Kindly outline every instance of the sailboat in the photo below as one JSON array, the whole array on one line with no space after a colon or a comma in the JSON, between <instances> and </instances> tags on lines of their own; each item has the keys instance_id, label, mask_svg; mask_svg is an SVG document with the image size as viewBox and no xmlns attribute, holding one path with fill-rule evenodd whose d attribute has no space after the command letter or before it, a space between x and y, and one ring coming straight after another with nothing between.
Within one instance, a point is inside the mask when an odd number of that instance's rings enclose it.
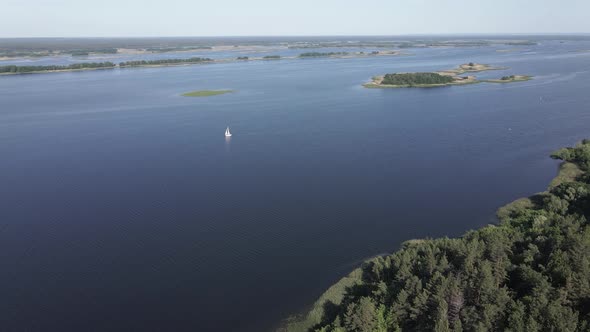
<instances>
[{"instance_id":1,"label":"sailboat","mask_svg":"<svg viewBox=\"0 0 590 332\"><path fill-rule=\"evenodd\" d=\"M231 137L232 135L229 129L229 125L226 129L225 133L225 137Z\"/></svg>"}]
</instances>

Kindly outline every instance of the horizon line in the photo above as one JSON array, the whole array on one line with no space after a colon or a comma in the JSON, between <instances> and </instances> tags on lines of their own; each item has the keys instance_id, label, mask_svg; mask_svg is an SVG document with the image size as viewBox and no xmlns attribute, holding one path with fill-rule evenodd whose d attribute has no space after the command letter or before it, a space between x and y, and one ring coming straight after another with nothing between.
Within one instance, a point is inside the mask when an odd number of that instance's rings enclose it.
<instances>
[{"instance_id":1,"label":"horizon line","mask_svg":"<svg viewBox=\"0 0 590 332\"><path fill-rule=\"evenodd\" d=\"M0 36L0 39L73 39L77 38L98 39L105 39L109 38L114 39L121 38L266 38L289 37L392 37L415 36L576 36L585 35L590 36L590 32L503 32L484 32L480 33L419 33L397 34L336 34L314 35L298 35L294 34L276 35L166 35L158 36L154 35L136 36L13 36L15 37Z\"/></svg>"}]
</instances>

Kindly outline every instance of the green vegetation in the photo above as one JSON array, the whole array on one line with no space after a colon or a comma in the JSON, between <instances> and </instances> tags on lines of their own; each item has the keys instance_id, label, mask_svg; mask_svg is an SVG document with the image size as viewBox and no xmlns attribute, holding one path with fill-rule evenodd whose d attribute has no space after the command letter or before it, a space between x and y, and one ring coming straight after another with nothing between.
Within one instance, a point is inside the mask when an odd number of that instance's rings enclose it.
<instances>
[{"instance_id":1,"label":"green vegetation","mask_svg":"<svg viewBox=\"0 0 590 332\"><path fill-rule=\"evenodd\" d=\"M71 55L74 56L87 56L91 53L87 51L72 51L68 53Z\"/></svg>"},{"instance_id":2,"label":"green vegetation","mask_svg":"<svg viewBox=\"0 0 590 332\"><path fill-rule=\"evenodd\" d=\"M264 56L263 59L271 60L274 59L279 59L282 57L279 55L267 55L269 56Z\"/></svg>"},{"instance_id":3,"label":"green vegetation","mask_svg":"<svg viewBox=\"0 0 590 332\"><path fill-rule=\"evenodd\" d=\"M86 56L92 54L114 54L118 53L118 48L93 48L91 49L78 49L56 50L42 50L38 51L28 50L0 50L0 57L6 57L10 58L19 57L35 57L56 56L60 55L67 54L74 56Z\"/></svg>"},{"instance_id":4,"label":"green vegetation","mask_svg":"<svg viewBox=\"0 0 590 332\"><path fill-rule=\"evenodd\" d=\"M386 85L407 86L423 85L440 84L446 84L451 83L455 80L450 76L441 75L436 73L423 72L418 73L402 73L386 74L380 84Z\"/></svg>"},{"instance_id":5,"label":"green vegetation","mask_svg":"<svg viewBox=\"0 0 590 332\"><path fill-rule=\"evenodd\" d=\"M111 62L103 62L97 63L91 62L93 63L79 63L67 65L58 65L36 66L18 66L14 65L0 66L0 74L11 74L34 73L38 72L61 71L71 71L75 70L96 69L113 68L117 65Z\"/></svg>"},{"instance_id":6,"label":"green vegetation","mask_svg":"<svg viewBox=\"0 0 590 332\"><path fill-rule=\"evenodd\" d=\"M198 91L186 92L188 93L183 93L182 96L189 97L205 97L219 95L233 92L233 90L196 90Z\"/></svg>"},{"instance_id":7,"label":"green vegetation","mask_svg":"<svg viewBox=\"0 0 590 332\"><path fill-rule=\"evenodd\" d=\"M347 55L350 53L346 52L330 52L326 53L318 52L305 52L307 53L302 53L298 56L301 57L320 57L339 56Z\"/></svg>"},{"instance_id":8,"label":"green vegetation","mask_svg":"<svg viewBox=\"0 0 590 332\"><path fill-rule=\"evenodd\" d=\"M490 70L505 69L484 64L479 64L470 62L453 69L435 72L399 73L389 74L373 77L372 81L362 86L369 88L395 88L418 87L422 88L433 87L437 87L451 85L462 85L479 83L483 82L494 83L505 83L525 81L532 79L532 76L518 75L505 76L500 79L488 79L480 80L473 76L458 76L468 72L478 72Z\"/></svg>"},{"instance_id":9,"label":"green vegetation","mask_svg":"<svg viewBox=\"0 0 590 332\"><path fill-rule=\"evenodd\" d=\"M238 59L236 60L249 60L249 57L247 56L241 56L236 58Z\"/></svg>"},{"instance_id":10,"label":"green vegetation","mask_svg":"<svg viewBox=\"0 0 590 332\"><path fill-rule=\"evenodd\" d=\"M53 52L47 51L23 51L7 50L3 50L5 51L0 51L0 57L14 58L17 57L32 57L34 58L56 55L58 54Z\"/></svg>"},{"instance_id":11,"label":"green vegetation","mask_svg":"<svg viewBox=\"0 0 590 332\"><path fill-rule=\"evenodd\" d=\"M406 241L400 250L390 255L375 258L364 263L361 268L330 289L318 301L307 315L289 321L285 331L360 331L511 331L515 332L536 331L590 331L590 188L590 140L585 140L575 147L562 149L552 154L552 158L564 160L559 181L553 183L549 190L526 199L521 199L498 211L499 223L468 232L459 238L446 238Z\"/></svg>"},{"instance_id":12,"label":"green vegetation","mask_svg":"<svg viewBox=\"0 0 590 332\"><path fill-rule=\"evenodd\" d=\"M118 53L118 49L116 48L104 48L100 49L84 49L76 50L64 51L63 53L72 55L73 56L87 56L92 53L97 54L114 54Z\"/></svg>"},{"instance_id":13,"label":"green vegetation","mask_svg":"<svg viewBox=\"0 0 590 332\"><path fill-rule=\"evenodd\" d=\"M499 79L491 79L483 80L483 82L494 83L507 83L516 82L527 81L533 78L531 77L533 76L521 75L512 75L508 76L504 76Z\"/></svg>"},{"instance_id":14,"label":"green vegetation","mask_svg":"<svg viewBox=\"0 0 590 332\"><path fill-rule=\"evenodd\" d=\"M513 42L507 42L503 43L506 45L519 46L526 46L537 45L537 43L532 41L515 41Z\"/></svg>"},{"instance_id":15,"label":"green vegetation","mask_svg":"<svg viewBox=\"0 0 590 332\"><path fill-rule=\"evenodd\" d=\"M201 49L209 50L213 48L209 46L187 46L185 47L154 47L146 48L145 50L149 52L156 53L163 53L172 52L182 51L199 50L203 50Z\"/></svg>"},{"instance_id":16,"label":"green vegetation","mask_svg":"<svg viewBox=\"0 0 590 332\"><path fill-rule=\"evenodd\" d=\"M170 59L148 60L144 60L128 61L119 63L120 68L121 67L147 66L154 65L159 65L182 64L190 64L208 62L214 61L209 58L193 57L185 59Z\"/></svg>"}]
</instances>

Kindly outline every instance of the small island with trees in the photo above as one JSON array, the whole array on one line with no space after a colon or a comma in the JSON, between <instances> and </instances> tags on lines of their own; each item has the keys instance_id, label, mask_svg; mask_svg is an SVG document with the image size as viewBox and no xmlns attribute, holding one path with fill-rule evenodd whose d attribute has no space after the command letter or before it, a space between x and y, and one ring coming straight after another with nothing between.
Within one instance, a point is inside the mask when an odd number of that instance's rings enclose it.
<instances>
[{"instance_id":1,"label":"small island with trees","mask_svg":"<svg viewBox=\"0 0 590 332\"><path fill-rule=\"evenodd\" d=\"M325 57L342 56L349 55L349 53L347 52L304 52L306 53L302 53L298 56L301 58L312 57Z\"/></svg>"},{"instance_id":2,"label":"small island with trees","mask_svg":"<svg viewBox=\"0 0 590 332\"><path fill-rule=\"evenodd\" d=\"M116 67L116 64L111 62L85 62L81 63L78 63L66 65L38 65L28 66L30 65L22 66L12 65L0 66L0 75L28 74L71 71L93 70L104 69L112 69Z\"/></svg>"},{"instance_id":3,"label":"small island with trees","mask_svg":"<svg viewBox=\"0 0 590 332\"><path fill-rule=\"evenodd\" d=\"M182 96L187 97L207 97L225 94L234 92L234 90L197 90L195 91L187 92L182 94Z\"/></svg>"},{"instance_id":4,"label":"small island with trees","mask_svg":"<svg viewBox=\"0 0 590 332\"><path fill-rule=\"evenodd\" d=\"M484 82L493 83L507 83L523 81L527 81L532 79L532 76L524 75L512 75L508 76L503 76L502 78L498 79L491 79L483 80Z\"/></svg>"},{"instance_id":5,"label":"small island with trees","mask_svg":"<svg viewBox=\"0 0 590 332\"><path fill-rule=\"evenodd\" d=\"M494 67L490 65L470 62L459 66L457 68L435 72L396 73L384 74L386 75L373 77L371 81L362 86L369 88L410 88L415 87L422 88L472 84L484 82L493 83L509 83L530 80L533 76L521 75L515 75L505 76L499 79L489 79L479 80L476 76L470 75L462 76L466 73L472 73L493 70L501 70L507 68L499 67Z\"/></svg>"}]
</instances>

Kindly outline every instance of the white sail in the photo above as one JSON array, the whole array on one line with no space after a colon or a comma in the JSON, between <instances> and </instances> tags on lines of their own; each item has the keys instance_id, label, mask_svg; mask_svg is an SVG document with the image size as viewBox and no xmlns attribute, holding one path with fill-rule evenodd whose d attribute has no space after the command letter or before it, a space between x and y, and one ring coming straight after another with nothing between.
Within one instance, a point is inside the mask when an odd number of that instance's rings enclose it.
<instances>
[{"instance_id":1,"label":"white sail","mask_svg":"<svg viewBox=\"0 0 590 332\"><path fill-rule=\"evenodd\" d=\"M232 136L232 134L230 132L229 127L227 127L225 132L225 136L228 137Z\"/></svg>"}]
</instances>

